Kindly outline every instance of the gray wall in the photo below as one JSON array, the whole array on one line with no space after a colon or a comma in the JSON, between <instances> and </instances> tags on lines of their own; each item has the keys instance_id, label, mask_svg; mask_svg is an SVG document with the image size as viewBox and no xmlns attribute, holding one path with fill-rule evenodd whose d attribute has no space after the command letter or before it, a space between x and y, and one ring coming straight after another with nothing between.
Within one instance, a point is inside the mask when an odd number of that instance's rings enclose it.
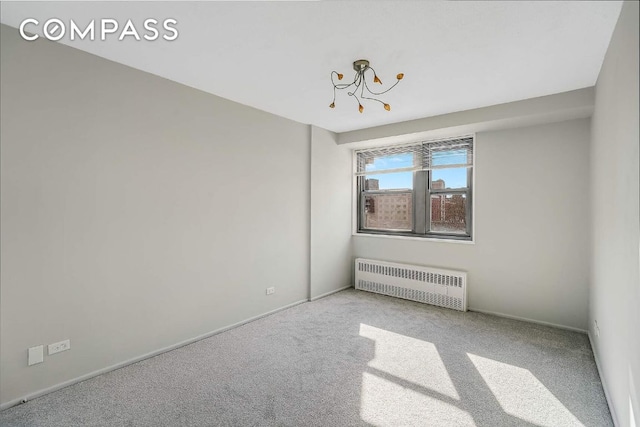
<instances>
[{"instance_id":1,"label":"gray wall","mask_svg":"<svg viewBox=\"0 0 640 427\"><path fill-rule=\"evenodd\" d=\"M310 284L311 298L313 299L352 284L351 231L351 200L352 153L350 149L336 144L336 134L312 125L311 152L311 270Z\"/></svg>"},{"instance_id":2,"label":"gray wall","mask_svg":"<svg viewBox=\"0 0 640 427\"><path fill-rule=\"evenodd\" d=\"M589 315L591 340L613 414L619 426L640 425L640 284L639 247L640 243L639 180L639 55L639 11L638 2L632 1L624 4L596 85L595 111L592 120L591 166L592 250L591 264L592 268ZM631 404L635 415L635 424L631 420ZM595 320L598 324L599 336L595 333Z\"/></svg>"},{"instance_id":3,"label":"gray wall","mask_svg":"<svg viewBox=\"0 0 640 427\"><path fill-rule=\"evenodd\" d=\"M1 275L1 403L6 403L19 397L308 298L309 270L310 145L309 127L232 102L48 41L24 42L16 30L2 25L1 34ZM27 347L71 339L71 350L48 357L43 364L27 367ZM265 296L267 286L276 286L276 295Z\"/></svg>"},{"instance_id":4,"label":"gray wall","mask_svg":"<svg viewBox=\"0 0 640 427\"><path fill-rule=\"evenodd\" d=\"M475 201L475 244L358 236L354 237L354 256L468 271L468 305L473 309L585 330L587 326L588 265L588 188L589 118L558 123L476 134Z\"/></svg>"}]
</instances>

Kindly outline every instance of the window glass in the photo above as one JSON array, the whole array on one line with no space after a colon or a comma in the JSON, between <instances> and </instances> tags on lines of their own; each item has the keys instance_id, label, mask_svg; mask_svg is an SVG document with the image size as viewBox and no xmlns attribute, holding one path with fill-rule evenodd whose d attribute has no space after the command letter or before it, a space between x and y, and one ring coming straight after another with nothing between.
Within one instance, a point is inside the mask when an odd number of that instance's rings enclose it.
<instances>
[{"instance_id":1,"label":"window glass","mask_svg":"<svg viewBox=\"0 0 640 427\"><path fill-rule=\"evenodd\" d=\"M468 187L468 168L446 168L444 169L433 169L431 175L431 189L435 190L448 189L459 189Z\"/></svg>"},{"instance_id":2,"label":"window glass","mask_svg":"<svg viewBox=\"0 0 640 427\"><path fill-rule=\"evenodd\" d=\"M444 194L431 194L431 226L430 228L432 232L466 234L466 195L462 194Z\"/></svg>"},{"instance_id":3,"label":"window glass","mask_svg":"<svg viewBox=\"0 0 640 427\"><path fill-rule=\"evenodd\" d=\"M409 190L413 189L413 172L396 172L398 173L377 174L365 175L365 191L388 190Z\"/></svg>"},{"instance_id":4,"label":"window glass","mask_svg":"<svg viewBox=\"0 0 640 427\"><path fill-rule=\"evenodd\" d=\"M413 194L408 192L406 193L382 193L367 195L364 198L364 223L366 229L381 230L412 231L413 227Z\"/></svg>"}]
</instances>

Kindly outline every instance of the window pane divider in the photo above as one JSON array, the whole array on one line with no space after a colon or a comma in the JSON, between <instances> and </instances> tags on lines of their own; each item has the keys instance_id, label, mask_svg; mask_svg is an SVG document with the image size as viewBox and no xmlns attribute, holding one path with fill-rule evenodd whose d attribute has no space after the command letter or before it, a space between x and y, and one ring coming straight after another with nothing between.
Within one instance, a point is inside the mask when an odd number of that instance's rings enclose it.
<instances>
[{"instance_id":1,"label":"window pane divider","mask_svg":"<svg viewBox=\"0 0 640 427\"><path fill-rule=\"evenodd\" d=\"M412 194L414 190L408 189L400 189L396 190L395 189L391 190L364 190L363 193L367 195L388 194Z\"/></svg>"},{"instance_id":2,"label":"window pane divider","mask_svg":"<svg viewBox=\"0 0 640 427\"><path fill-rule=\"evenodd\" d=\"M356 172L356 176L376 175L393 173L404 172L412 172L420 169L417 168L412 166L410 167L397 168L391 169L387 169L376 171L372 171Z\"/></svg>"},{"instance_id":3,"label":"window pane divider","mask_svg":"<svg viewBox=\"0 0 640 427\"><path fill-rule=\"evenodd\" d=\"M415 199L414 206L414 230L416 234L422 235L426 232L427 228L429 211L427 198L428 178L429 173L426 171L418 171L414 177L414 188L415 192L414 199Z\"/></svg>"},{"instance_id":4,"label":"window pane divider","mask_svg":"<svg viewBox=\"0 0 640 427\"><path fill-rule=\"evenodd\" d=\"M378 175L392 173L407 172L414 172L424 170L424 171L435 170L447 169L452 168L471 168L474 166L470 164L455 164L453 165L447 165L433 166L429 168L413 167L408 167L389 169L368 171L358 172L355 173L355 176Z\"/></svg>"},{"instance_id":5,"label":"window pane divider","mask_svg":"<svg viewBox=\"0 0 640 427\"><path fill-rule=\"evenodd\" d=\"M444 169L455 168L472 168L473 166L472 164L466 163L460 163L462 164L440 165L433 166L423 169L426 170Z\"/></svg>"},{"instance_id":6,"label":"window pane divider","mask_svg":"<svg viewBox=\"0 0 640 427\"><path fill-rule=\"evenodd\" d=\"M458 188L456 189L434 189L430 190L431 195L432 194L465 194L469 192L469 188Z\"/></svg>"}]
</instances>

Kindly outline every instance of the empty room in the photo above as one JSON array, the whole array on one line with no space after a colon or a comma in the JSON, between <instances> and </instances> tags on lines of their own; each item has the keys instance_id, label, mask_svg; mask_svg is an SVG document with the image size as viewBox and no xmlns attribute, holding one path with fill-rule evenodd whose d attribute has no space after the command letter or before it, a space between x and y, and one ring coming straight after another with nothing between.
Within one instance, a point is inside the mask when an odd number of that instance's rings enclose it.
<instances>
[{"instance_id":1,"label":"empty room","mask_svg":"<svg viewBox=\"0 0 640 427\"><path fill-rule=\"evenodd\" d=\"M2 1L0 7L0 425L10 427L57 426L537 426L640 427L640 261L639 2L633 1L353 1L68 2Z\"/></svg>"}]
</instances>

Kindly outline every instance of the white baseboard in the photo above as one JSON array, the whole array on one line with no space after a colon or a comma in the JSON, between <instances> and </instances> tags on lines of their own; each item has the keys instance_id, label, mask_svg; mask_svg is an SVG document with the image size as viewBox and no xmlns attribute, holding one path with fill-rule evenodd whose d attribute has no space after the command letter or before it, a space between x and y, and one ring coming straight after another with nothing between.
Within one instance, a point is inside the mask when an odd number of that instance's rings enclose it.
<instances>
[{"instance_id":1,"label":"white baseboard","mask_svg":"<svg viewBox=\"0 0 640 427\"><path fill-rule=\"evenodd\" d=\"M287 305L276 309L250 318L189 339L180 342L145 354L89 373L38 391L29 394L21 398L16 399L0 404L0 411L4 410L16 405L36 398L72 385L126 366L193 343L202 340L245 324L309 301L305 299Z\"/></svg>"},{"instance_id":2,"label":"white baseboard","mask_svg":"<svg viewBox=\"0 0 640 427\"><path fill-rule=\"evenodd\" d=\"M330 295L353 287L353 285L349 285L335 290L330 291L320 295L310 298L309 302L310 301L314 301L325 297Z\"/></svg>"},{"instance_id":3,"label":"white baseboard","mask_svg":"<svg viewBox=\"0 0 640 427\"><path fill-rule=\"evenodd\" d=\"M587 333L594 358L599 376L601 381L605 397L613 420L614 426L618 427L620 425L617 418L615 410L612 403L606 382L596 350L593 343L594 341L592 338L591 332L590 331Z\"/></svg>"},{"instance_id":4,"label":"white baseboard","mask_svg":"<svg viewBox=\"0 0 640 427\"><path fill-rule=\"evenodd\" d=\"M502 313L473 308L468 308L469 311L477 312L485 314L493 315L501 317L533 323L571 331L587 334L587 331L582 329L553 323L511 315Z\"/></svg>"}]
</instances>

